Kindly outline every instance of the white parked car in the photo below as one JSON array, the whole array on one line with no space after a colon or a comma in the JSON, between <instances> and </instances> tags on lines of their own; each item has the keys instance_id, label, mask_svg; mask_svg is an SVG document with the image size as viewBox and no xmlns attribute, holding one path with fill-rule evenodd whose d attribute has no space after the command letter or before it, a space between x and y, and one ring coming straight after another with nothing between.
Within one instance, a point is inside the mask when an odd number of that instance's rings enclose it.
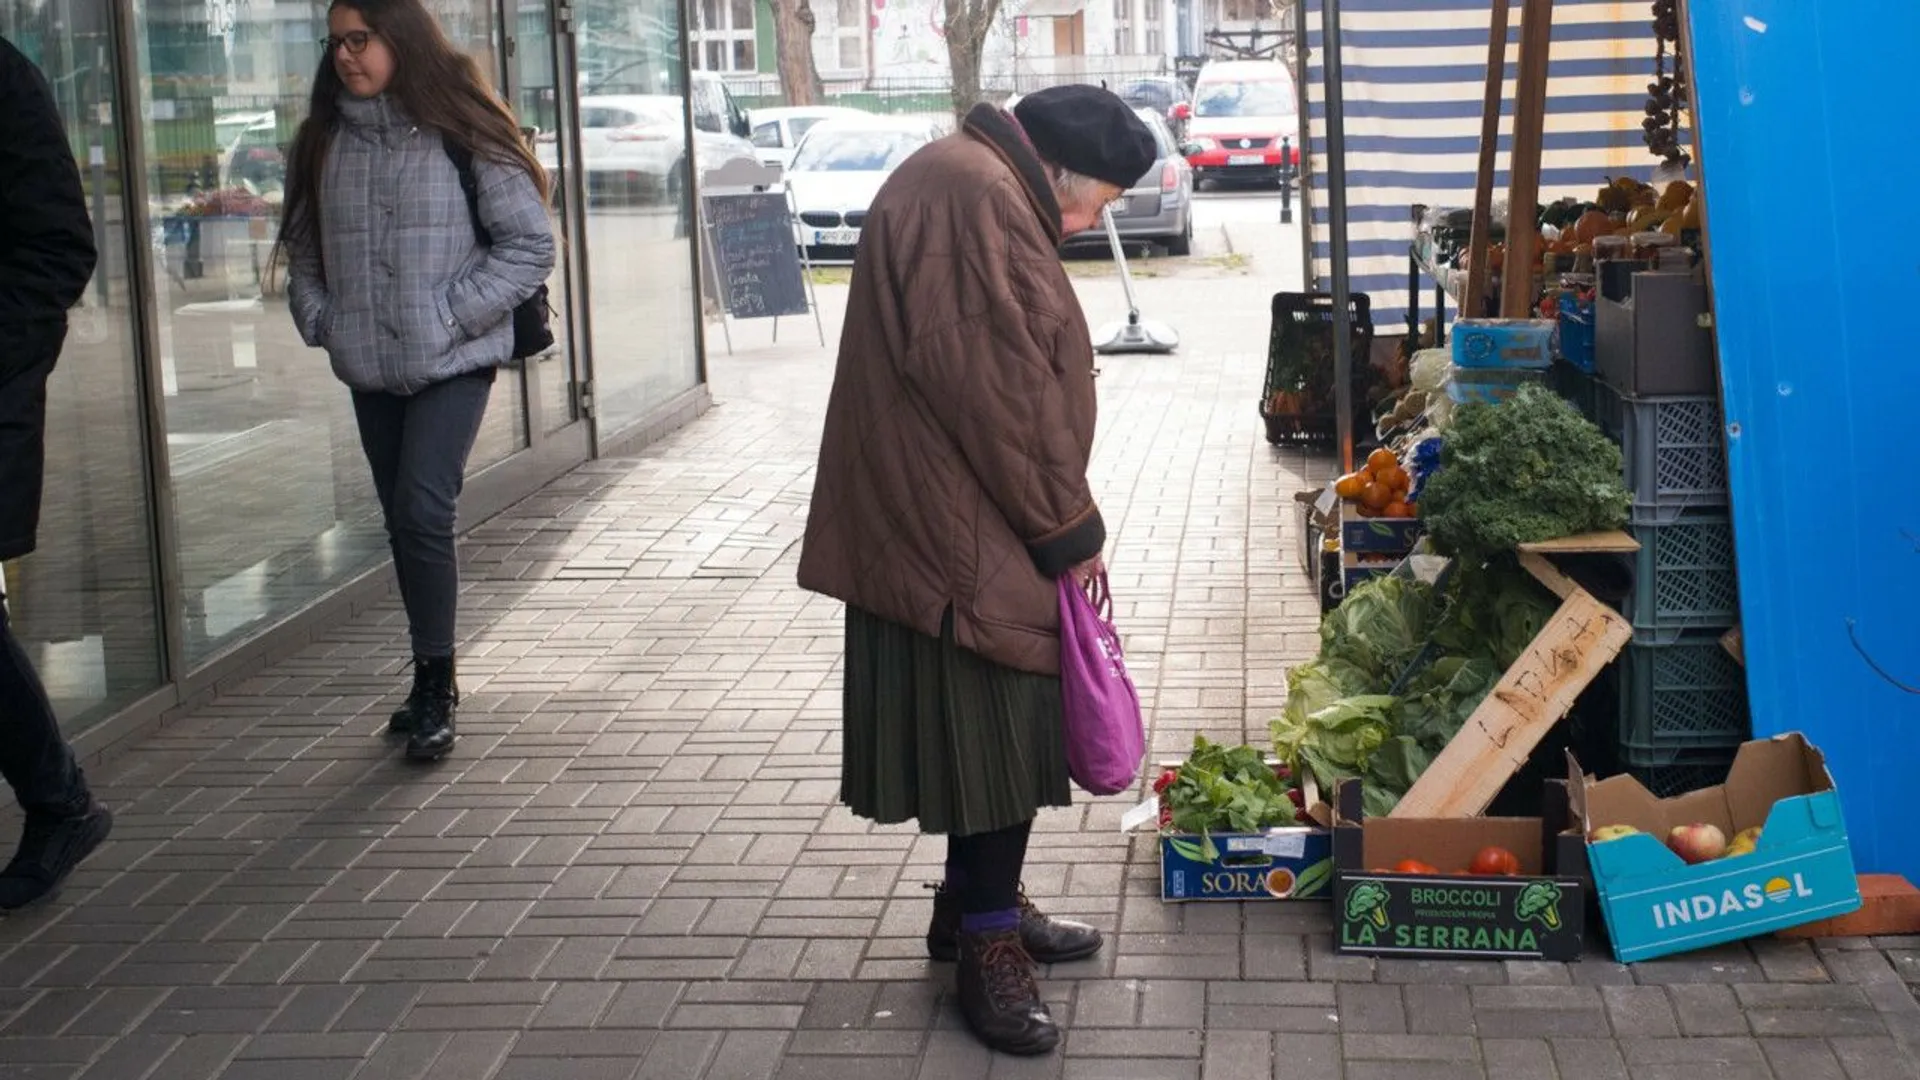
<instances>
[{"instance_id":1,"label":"white parked car","mask_svg":"<svg viewBox=\"0 0 1920 1080\"><path fill-rule=\"evenodd\" d=\"M873 115L861 110L838 106L798 106L794 107L773 107L753 110L750 115L751 131L750 139L762 163L784 169L789 165L797 145L812 126L825 120L838 119L860 119Z\"/></svg>"},{"instance_id":2,"label":"white parked car","mask_svg":"<svg viewBox=\"0 0 1920 1080\"><path fill-rule=\"evenodd\" d=\"M799 143L784 181L798 216L794 231L796 242L813 262L851 262L873 197L895 168L916 151L946 134L950 125L931 118L870 116L862 119L827 120L814 125Z\"/></svg>"},{"instance_id":3,"label":"white parked car","mask_svg":"<svg viewBox=\"0 0 1920 1080\"><path fill-rule=\"evenodd\" d=\"M583 96L580 100L581 147L590 202L598 203L637 202L678 204L688 179L683 100L677 95L616 94ZM695 157L701 170L712 170L737 159L758 163L752 144L736 132L746 128L744 115L735 110L728 95L716 106L704 86L696 86ZM536 154L557 181L560 175L554 133L542 133L536 137Z\"/></svg>"}]
</instances>

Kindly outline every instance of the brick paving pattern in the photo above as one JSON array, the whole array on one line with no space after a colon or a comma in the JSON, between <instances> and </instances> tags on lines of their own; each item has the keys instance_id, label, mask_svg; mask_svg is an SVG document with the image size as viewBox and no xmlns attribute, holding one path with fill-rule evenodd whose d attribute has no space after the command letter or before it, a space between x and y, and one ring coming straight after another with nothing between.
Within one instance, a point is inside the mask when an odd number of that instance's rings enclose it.
<instances>
[{"instance_id":1,"label":"brick paving pattern","mask_svg":"<svg viewBox=\"0 0 1920 1080\"><path fill-rule=\"evenodd\" d=\"M1095 921L1112 935L1099 958L1045 971L1045 993L1070 1028L1062 1053L1036 1060L995 1058L968 1037L921 942L944 844L857 820L836 805L839 609L792 583L831 354L816 348L767 350L763 325L737 330L738 356L714 358L717 410L640 457L592 462L475 532L468 544L461 748L438 769L409 768L379 733L403 678L404 624L395 599L346 625L96 772L120 825L56 904L0 923L0 1080L659 1080L1041 1078L1228 1080L1910 1078L1920 1033L1920 940L1762 941L1625 969L1595 954L1579 964L1376 961L1334 957L1323 904L1163 905L1152 842L1116 831L1129 798L1091 799L1040 819L1026 885L1047 909ZM1266 447L1254 411L1272 277L1205 270L1149 283L1150 313L1177 321L1188 340L1179 356L1104 359L1096 485L1115 530L1110 556L1133 668L1151 712L1155 753L1178 756L1194 735L1260 742L1284 695L1284 667L1314 653L1316 605L1296 559L1290 497L1331 465ZM1096 318L1124 311L1116 281L1080 282Z\"/></svg>"}]
</instances>

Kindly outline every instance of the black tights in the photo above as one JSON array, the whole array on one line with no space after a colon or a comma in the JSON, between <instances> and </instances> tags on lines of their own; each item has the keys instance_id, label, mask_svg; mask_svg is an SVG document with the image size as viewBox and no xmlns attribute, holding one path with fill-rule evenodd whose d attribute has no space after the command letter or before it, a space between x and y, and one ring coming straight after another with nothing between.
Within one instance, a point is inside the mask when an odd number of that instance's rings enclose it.
<instances>
[{"instance_id":1,"label":"black tights","mask_svg":"<svg viewBox=\"0 0 1920 1080\"><path fill-rule=\"evenodd\" d=\"M970 915L1010 910L1018 905L1018 892L1033 821L1029 820L1017 825L986 833L949 837L946 869L947 885L958 892L962 913Z\"/></svg>"}]
</instances>

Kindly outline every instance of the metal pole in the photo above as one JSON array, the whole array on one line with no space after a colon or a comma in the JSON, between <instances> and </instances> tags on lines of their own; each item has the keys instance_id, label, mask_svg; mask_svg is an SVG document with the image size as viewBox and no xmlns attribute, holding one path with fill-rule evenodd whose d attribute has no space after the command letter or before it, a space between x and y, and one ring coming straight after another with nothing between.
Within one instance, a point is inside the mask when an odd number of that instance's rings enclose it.
<instances>
[{"instance_id":1,"label":"metal pole","mask_svg":"<svg viewBox=\"0 0 1920 1080\"><path fill-rule=\"evenodd\" d=\"M1294 219L1293 206L1293 179L1292 152L1290 140L1284 135L1281 140L1280 191L1281 201L1280 220L1281 224L1292 224Z\"/></svg>"},{"instance_id":2,"label":"metal pole","mask_svg":"<svg viewBox=\"0 0 1920 1080\"><path fill-rule=\"evenodd\" d=\"M1336 420L1343 472L1351 472L1354 466L1352 320L1347 246L1348 216L1344 153L1344 118L1339 0L1323 0L1323 69L1326 109L1327 181L1331 273L1332 278Z\"/></svg>"}]
</instances>

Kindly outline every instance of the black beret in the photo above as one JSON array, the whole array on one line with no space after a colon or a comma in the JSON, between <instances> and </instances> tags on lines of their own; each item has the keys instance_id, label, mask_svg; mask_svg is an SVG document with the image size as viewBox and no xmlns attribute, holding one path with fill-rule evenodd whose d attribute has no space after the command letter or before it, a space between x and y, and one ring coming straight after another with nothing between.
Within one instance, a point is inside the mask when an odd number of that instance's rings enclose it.
<instances>
[{"instance_id":1,"label":"black beret","mask_svg":"<svg viewBox=\"0 0 1920 1080\"><path fill-rule=\"evenodd\" d=\"M1079 84L1050 87L1021 98L1013 112L1042 158L1068 170L1124 188L1131 188L1151 168L1158 155L1154 135L1131 107L1105 88Z\"/></svg>"}]
</instances>

